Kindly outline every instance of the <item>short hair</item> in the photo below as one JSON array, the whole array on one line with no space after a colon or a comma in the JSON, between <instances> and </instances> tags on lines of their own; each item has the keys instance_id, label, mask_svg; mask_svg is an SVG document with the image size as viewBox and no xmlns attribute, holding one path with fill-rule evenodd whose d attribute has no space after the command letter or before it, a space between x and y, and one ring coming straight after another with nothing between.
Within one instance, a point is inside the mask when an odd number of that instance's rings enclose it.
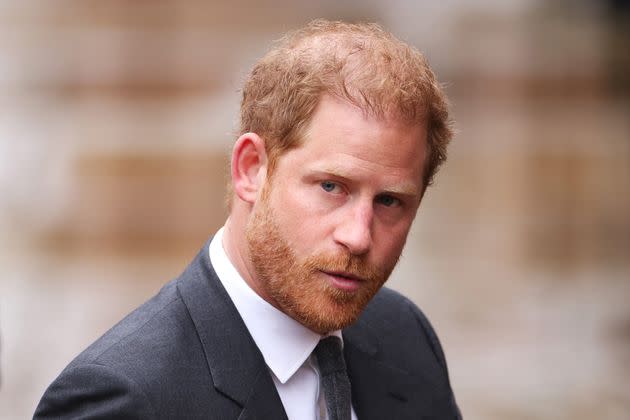
<instances>
[{"instance_id":1,"label":"short hair","mask_svg":"<svg viewBox=\"0 0 630 420\"><path fill-rule=\"evenodd\" d=\"M422 53L398 39L375 23L350 23L317 19L303 28L287 34L261 59L256 63L244 84L241 105L240 134L255 132L265 140L270 175L280 155L300 145L304 138L309 123L322 95L328 94L354 104L368 114L383 118L393 116L411 124L427 124L427 155L423 177L424 188L431 184L436 171L446 158L446 147L453 135L450 125L447 98Z\"/></svg>"}]
</instances>

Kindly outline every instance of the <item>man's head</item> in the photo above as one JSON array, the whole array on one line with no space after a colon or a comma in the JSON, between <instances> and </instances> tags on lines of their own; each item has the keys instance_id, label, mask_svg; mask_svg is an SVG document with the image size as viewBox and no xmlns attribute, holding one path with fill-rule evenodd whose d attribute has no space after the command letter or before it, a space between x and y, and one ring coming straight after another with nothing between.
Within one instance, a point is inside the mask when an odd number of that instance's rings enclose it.
<instances>
[{"instance_id":1,"label":"man's head","mask_svg":"<svg viewBox=\"0 0 630 420\"><path fill-rule=\"evenodd\" d=\"M427 159L423 176L425 187L430 184L438 168L446 158L446 147L452 136L449 121L447 100L436 78L423 55L419 51L396 38L375 24L356 24L315 20L302 29L288 34L254 66L244 85L241 107L240 134L254 132L264 138L272 171L278 157L287 150L297 146L304 141L304 135L317 105L324 94L336 97L358 106L367 114L379 117L393 115L411 124L424 124L427 128Z\"/></svg>"},{"instance_id":2,"label":"man's head","mask_svg":"<svg viewBox=\"0 0 630 420\"><path fill-rule=\"evenodd\" d=\"M445 147L451 136L445 98L421 54L374 25L353 25L335 22L316 21L302 30L288 36L255 66L244 88L241 121L242 133L235 145L232 159L233 203L223 245L247 283L265 300L312 330L322 333L344 327L355 321L365 306L387 279L399 258L425 189L445 155Z\"/></svg>"}]
</instances>

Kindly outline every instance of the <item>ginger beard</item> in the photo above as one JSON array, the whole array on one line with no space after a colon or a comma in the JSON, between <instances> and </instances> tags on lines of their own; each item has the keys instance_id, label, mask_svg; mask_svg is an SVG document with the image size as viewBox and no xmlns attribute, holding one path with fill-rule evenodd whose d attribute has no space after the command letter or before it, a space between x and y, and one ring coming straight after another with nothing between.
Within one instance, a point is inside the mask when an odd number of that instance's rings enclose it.
<instances>
[{"instance_id":1,"label":"ginger beard","mask_svg":"<svg viewBox=\"0 0 630 420\"><path fill-rule=\"evenodd\" d=\"M268 183L269 190L261 193L261 200L248 224L246 231L249 252L259 284L272 300L271 304L308 328L318 333L323 334L346 327L355 322L364 308L382 286L390 275L398 260L386 261L380 266L374 266L365 261L365 256L353 255L346 251L341 251L335 254L314 254L300 260L291 248L287 239L282 233L275 218L274 211L271 207L269 197L271 188ZM334 272L342 271L363 279L359 288L354 291L343 290L335 287L321 271Z\"/></svg>"}]
</instances>

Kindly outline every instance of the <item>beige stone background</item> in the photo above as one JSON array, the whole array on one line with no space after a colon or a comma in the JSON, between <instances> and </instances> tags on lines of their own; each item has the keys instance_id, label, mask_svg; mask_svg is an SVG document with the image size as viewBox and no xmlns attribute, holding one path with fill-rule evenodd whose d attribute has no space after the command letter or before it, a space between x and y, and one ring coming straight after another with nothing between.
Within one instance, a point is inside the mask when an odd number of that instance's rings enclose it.
<instances>
[{"instance_id":1,"label":"beige stone background","mask_svg":"<svg viewBox=\"0 0 630 420\"><path fill-rule=\"evenodd\" d=\"M46 386L77 353L178 273L225 217L223 202L226 158L234 138L240 83L247 70L280 34L315 17L378 21L425 52L442 81L447 82L459 133L450 150L450 159L423 203L403 258L389 285L407 294L428 313L444 344L456 395L466 419L630 419L630 21L627 1L444 0L439 2L404 0L307 1L303 0L165 1L30 0L0 2L0 419L29 418Z\"/></svg>"}]
</instances>

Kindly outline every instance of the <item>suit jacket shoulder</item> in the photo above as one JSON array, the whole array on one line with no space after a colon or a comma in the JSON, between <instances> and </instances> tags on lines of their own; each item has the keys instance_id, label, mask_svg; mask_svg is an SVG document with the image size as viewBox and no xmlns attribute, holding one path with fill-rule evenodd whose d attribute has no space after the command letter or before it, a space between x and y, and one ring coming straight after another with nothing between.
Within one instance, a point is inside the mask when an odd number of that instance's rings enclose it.
<instances>
[{"instance_id":1,"label":"suit jacket shoulder","mask_svg":"<svg viewBox=\"0 0 630 420\"><path fill-rule=\"evenodd\" d=\"M191 283L203 283L208 280L195 275L202 265L203 251L181 276L164 286L159 293L130 314L91 345L67 366L46 391L35 412L35 418L182 418L208 418L208 413L215 413L218 418L237 418L242 409L236 402L216 391L206 357L206 350L200 339L199 332L181 290L184 286L189 287ZM240 320L236 319L229 321L217 319L217 328L229 328ZM212 298L206 298L206 305L212 305Z\"/></svg>"}]
</instances>

